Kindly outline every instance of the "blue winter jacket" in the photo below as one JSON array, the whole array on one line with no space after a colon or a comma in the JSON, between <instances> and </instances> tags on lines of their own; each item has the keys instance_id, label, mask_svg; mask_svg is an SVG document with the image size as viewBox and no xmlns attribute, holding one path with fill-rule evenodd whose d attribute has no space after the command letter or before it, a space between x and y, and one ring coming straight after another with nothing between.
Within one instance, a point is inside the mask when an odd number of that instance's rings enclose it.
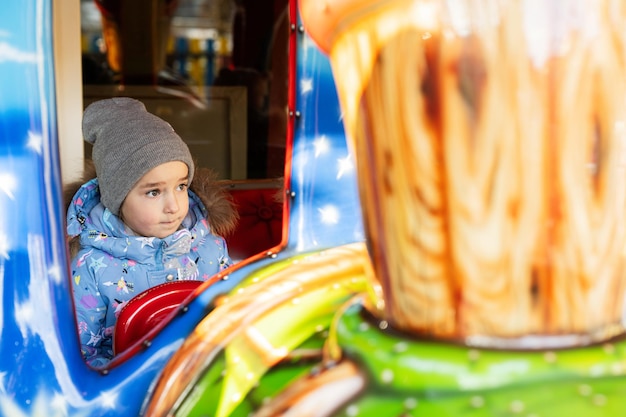
<instances>
[{"instance_id":1,"label":"blue winter jacket","mask_svg":"<svg viewBox=\"0 0 626 417\"><path fill-rule=\"evenodd\" d=\"M180 230L165 238L145 237L133 235L121 220L101 204L97 179L93 179L82 186L74 196L68 210L67 219L67 231L70 236L80 236L80 250L71 263L75 307L83 355L89 364L97 367L108 363L113 356L112 339L115 323L121 309L132 297L153 286L173 280L205 280L231 265L224 239L213 234L206 218L206 209L196 194L189 190L189 211Z\"/></svg>"}]
</instances>

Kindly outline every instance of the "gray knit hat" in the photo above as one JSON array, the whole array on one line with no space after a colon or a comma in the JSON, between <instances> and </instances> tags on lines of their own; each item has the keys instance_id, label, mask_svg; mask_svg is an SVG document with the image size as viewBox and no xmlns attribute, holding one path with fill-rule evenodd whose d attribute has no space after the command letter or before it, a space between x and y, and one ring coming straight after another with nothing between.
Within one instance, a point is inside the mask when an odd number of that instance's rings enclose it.
<instances>
[{"instance_id":1,"label":"gray knit hat","mask_svg":"<svg viewBox=\"0 0 626 417\"><path fill-rule=\"evenodd\" d=\"M169 123L147 111L143 103L135 99L124 97L118 97L94 102L84 110L82 127L85 140L93 145L92 156L96 170L103 205L116 215L128 193L139 180L150 170L161 164L172 161L180 161L185 163L189 170L189 184L193 178L194 166L189 148L176 133Z\"/></svg>"}]
</instances>

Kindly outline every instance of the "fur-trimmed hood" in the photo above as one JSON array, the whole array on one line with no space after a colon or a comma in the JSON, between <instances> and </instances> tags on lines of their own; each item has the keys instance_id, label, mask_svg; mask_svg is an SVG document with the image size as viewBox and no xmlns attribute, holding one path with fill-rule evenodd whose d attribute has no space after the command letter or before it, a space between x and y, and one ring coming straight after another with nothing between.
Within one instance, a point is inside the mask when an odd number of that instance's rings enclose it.
<instances>
[{"instance_id":1,"label":"fur-trimmed hood","mask_svg":"<svg viewBox=\"0 0 626 417\"><path fill-rule=\"evenodd\" d=\"M208 213L207 220L214 234L224 237L233 232L238 223L239 217L234 204L230 195L221 181L217 180L217 174L213 171L207 168L198 168L197 166L190 188L199 198L206 208ZM81 178L65 185L63 189L63 198L66 209L71 205L72 199L78 190L88 181L96 177L95 168L92 161L88 160L85 165L85 169ZM73 255L78 249L78 239L70 239L70 250Z\"/></svg>"}]
</instances>

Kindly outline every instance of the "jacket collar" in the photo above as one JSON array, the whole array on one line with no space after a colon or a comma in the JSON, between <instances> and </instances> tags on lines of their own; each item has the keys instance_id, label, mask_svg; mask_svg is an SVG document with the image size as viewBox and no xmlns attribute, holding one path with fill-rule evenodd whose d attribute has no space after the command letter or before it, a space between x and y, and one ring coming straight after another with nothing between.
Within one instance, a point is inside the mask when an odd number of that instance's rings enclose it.
<instances>
[{"instance_id":1,"label":"jacket collar","mask_svg":"<svg viewBox=\"0 0 626 417\"><path fill-rule=\"evenodd\" d=\"M100 201L100 196L97 177L82 185L72 199L68 209L67 218L67 232L69 236L80 236L81 247L91 247L104 251L113 257L129 259L146 264L151 264L157 261L165 262L170 258L176 257L189 252L199 244L210 232L209 226L206 220L206 209L196 194L189 190L190 206L188 213L182 224L182 228L171 235L161 239L154 237L145 237L133 235L121 219L104 207Z\"/></svg>"}]
</instances>

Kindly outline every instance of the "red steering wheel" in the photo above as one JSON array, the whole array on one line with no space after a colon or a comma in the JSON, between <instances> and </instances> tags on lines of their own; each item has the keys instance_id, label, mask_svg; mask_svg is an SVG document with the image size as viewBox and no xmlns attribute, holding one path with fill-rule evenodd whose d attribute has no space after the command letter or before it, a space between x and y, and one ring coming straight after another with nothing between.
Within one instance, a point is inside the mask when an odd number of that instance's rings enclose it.
<instances>
[{"instance_id":1,"label":"red steering wheel","mask_svg":"<svg viewBox=\"0 0 626 417\"><path fill-rule=\"evenodd\" d=\"M122 308L116 323L113 339L113 349L116 356L143 338L151 330L155 328L158 324L178 307L197 287L204 283L202 281L186 280L164 283L148 289L134 297Z\"/></svg>"}]
</instances>

